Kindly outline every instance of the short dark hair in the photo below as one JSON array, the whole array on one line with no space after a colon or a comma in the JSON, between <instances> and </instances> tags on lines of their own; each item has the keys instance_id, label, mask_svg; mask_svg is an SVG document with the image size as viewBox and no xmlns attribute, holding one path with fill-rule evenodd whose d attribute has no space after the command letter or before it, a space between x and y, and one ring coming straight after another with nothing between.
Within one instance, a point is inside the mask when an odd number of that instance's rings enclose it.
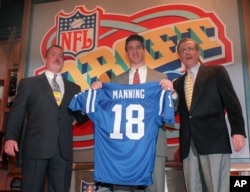
<instances>
[{"instance_id":1,"label":"short dark hair","mask_svg":"<svg viewBox=\"0 0 250 192\"><path fill-rule=\"evenodd\" d=\"M45 56L46 58L48 54L50 50L50 49L55 47L61 49L63 52L63 48L61 46L57 45L51 45L47 50Z\"/></svg>"},{"instance_id":2,"label":"short dark hair","mask_svg":"<svg viewBox=\"0 0 250 192\"><path fill-rule=\"evenodd\" d=\"M177 51L179 55L180 53L180 52L179 48L181 44L187 41L191 41L194 42L195 46L195 49L198 50L199 50L199 46L197 42L191 38L187 37L183 37L185 38L182 38L179 42L177 46Z\"/></svg>"},{"instance_id":3,"label":"short dark hair","mask_svg":"<svg viewBox=\"0 0 250 192\"><path fill-rule=\"evenodd\" d=\"M136 40L134 41L139 41L142 45L144 49L144 38L141 36L137 34L132 34L134 35L130 35L126 40L125 45L125 51L127 51L127 44L130 42Z\"/></svg>"}]
</instances>

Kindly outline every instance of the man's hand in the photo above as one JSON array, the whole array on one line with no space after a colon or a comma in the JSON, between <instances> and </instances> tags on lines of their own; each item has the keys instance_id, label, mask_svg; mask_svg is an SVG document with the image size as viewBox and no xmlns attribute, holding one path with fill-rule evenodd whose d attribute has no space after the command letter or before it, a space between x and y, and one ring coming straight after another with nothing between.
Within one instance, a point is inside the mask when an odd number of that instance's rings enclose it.
<instances>
[{"instance_id":1,"label":"man's hand","mask_svg":"<svg viewBox=\"0 0 250 192\"><path fill-rule=\"evenodd\" d=\"M8 140L5 142L4 149L6 154L10 156L13 156L14 157L16 153L17 152L19 151L18 144L15 140Z\"/></svg>"},{"instance_id":2,"label":"man's hand","mask_svg":"<svg viewBox=\"0 0 250 192\"><path fill-rule=\"evenodd\" d=\"M232 141L234 148L234 149L237 153L239 151L244 147L245 143L245 137L242 135L238 134L234 134L232 137Z\"/></svg>"},{"instance_id":3,"label":"man's hand","mask_svg":"<svg viewBox=\"0 0 250 192\"><path fill-rule=\"evenodd\" d=\"M91 89L98 89L102 88L102 82L101 81L97 81L93 83L92 82Z\"/></svg>"},{"instance_id":4,"label":"man's hand","mask_svg":"<svg viewBox=\"0 0 250 192\"><path fill-rule=\"evenodd\" d=\"M175 91L173 88L173 84L170 80L166 79L162 79L160 82L160 86L161 84L162 89L167 90L171 90L172 93L176 92Z\"/></svg>"}]
</instances>

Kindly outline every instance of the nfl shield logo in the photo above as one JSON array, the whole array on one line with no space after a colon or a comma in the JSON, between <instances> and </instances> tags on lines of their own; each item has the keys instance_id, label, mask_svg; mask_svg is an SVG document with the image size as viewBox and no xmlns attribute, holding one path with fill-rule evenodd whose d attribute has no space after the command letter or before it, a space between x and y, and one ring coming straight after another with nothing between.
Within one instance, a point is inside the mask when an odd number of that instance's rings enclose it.
<instances>
[{"instance_id":1,"label":"nfl shield logo","mask_svg":"<svg viewBox=\"0 0 250 192\"><path fill-rule=\"evenodd\" d=\"M87 13L84 9L83 11L83 7L78 7L74 12L73 14L66 14L62 12L57 16L57 36L57 41L64 49L64 53L67 54L71 55L75 57L80 54L82 53L91 51L96 46L97 26L97 12Z\"/></svg>"}]
</instances>

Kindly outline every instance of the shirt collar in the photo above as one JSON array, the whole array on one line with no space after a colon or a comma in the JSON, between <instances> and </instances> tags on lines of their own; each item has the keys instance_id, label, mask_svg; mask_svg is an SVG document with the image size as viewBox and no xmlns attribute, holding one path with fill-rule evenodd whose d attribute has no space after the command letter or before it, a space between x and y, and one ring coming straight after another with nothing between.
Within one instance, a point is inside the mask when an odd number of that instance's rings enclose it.
<instances>
[{"instance_id":1,"label":"shirt collar","mask_svg":"<svg viewBox=\"0 0 250 192\"><path fill-rule=\"evenodd\" d=\"M132 67L130 68L131 72L135 73L134 72L137 70L135 69L139 69L139 71L143 71L146 70L147 66L145 65L142 66L138 68L134 67Z\"/></svg>"},{"instance_id":2,"label":"shirt collar","mask_svg":"<svg viewBox=\"0 0 250 192\"><path fill-rule=\"evenodd\" d=\"M46 70L45 73L46 76L51 79L55 77L54 76L55 74L50 71ZM61 78L61 73L57 73L57 77Z\"/></svg>"},{"instance_id":3,"label":"shirt collar","mask_svg":"<svg viewBox=\"0 0 250 192\"><path fill-rule=\"evenodd\" d=\"M196 76L198 72L200 65L200 63L197 64L191 69L187 71L191 71L194 76Z\"/></svg>"}]
</instances>

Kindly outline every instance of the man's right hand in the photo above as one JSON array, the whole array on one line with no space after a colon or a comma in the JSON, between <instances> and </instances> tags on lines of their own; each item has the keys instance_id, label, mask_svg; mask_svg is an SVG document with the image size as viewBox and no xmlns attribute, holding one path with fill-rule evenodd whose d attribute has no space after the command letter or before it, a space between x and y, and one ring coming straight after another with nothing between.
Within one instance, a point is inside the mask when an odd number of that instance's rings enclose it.
<instances>
[{"instance_id":1,"label":"man's right hand","mask_svg":"<svg viewBox=\"0 0 250 192\"><path fill-rule=\"evenodd\" d=\"M102 82L101 81L97 81L93 83L92 82L91 88L94 89L98 89L102 88Z\"/></svg>"},{"instance_id":2,"label":"man's right hand","mask_svg":"<svg viewBox=\"0 0 250 192\"><path fill-rule=\"evenodd\" d=\"M15 156L16 152L17 152L19 151L18 144L15 140L8 140L5 142L4 149L6 154L10 156Z\"/></svg>"}]
</instances>

